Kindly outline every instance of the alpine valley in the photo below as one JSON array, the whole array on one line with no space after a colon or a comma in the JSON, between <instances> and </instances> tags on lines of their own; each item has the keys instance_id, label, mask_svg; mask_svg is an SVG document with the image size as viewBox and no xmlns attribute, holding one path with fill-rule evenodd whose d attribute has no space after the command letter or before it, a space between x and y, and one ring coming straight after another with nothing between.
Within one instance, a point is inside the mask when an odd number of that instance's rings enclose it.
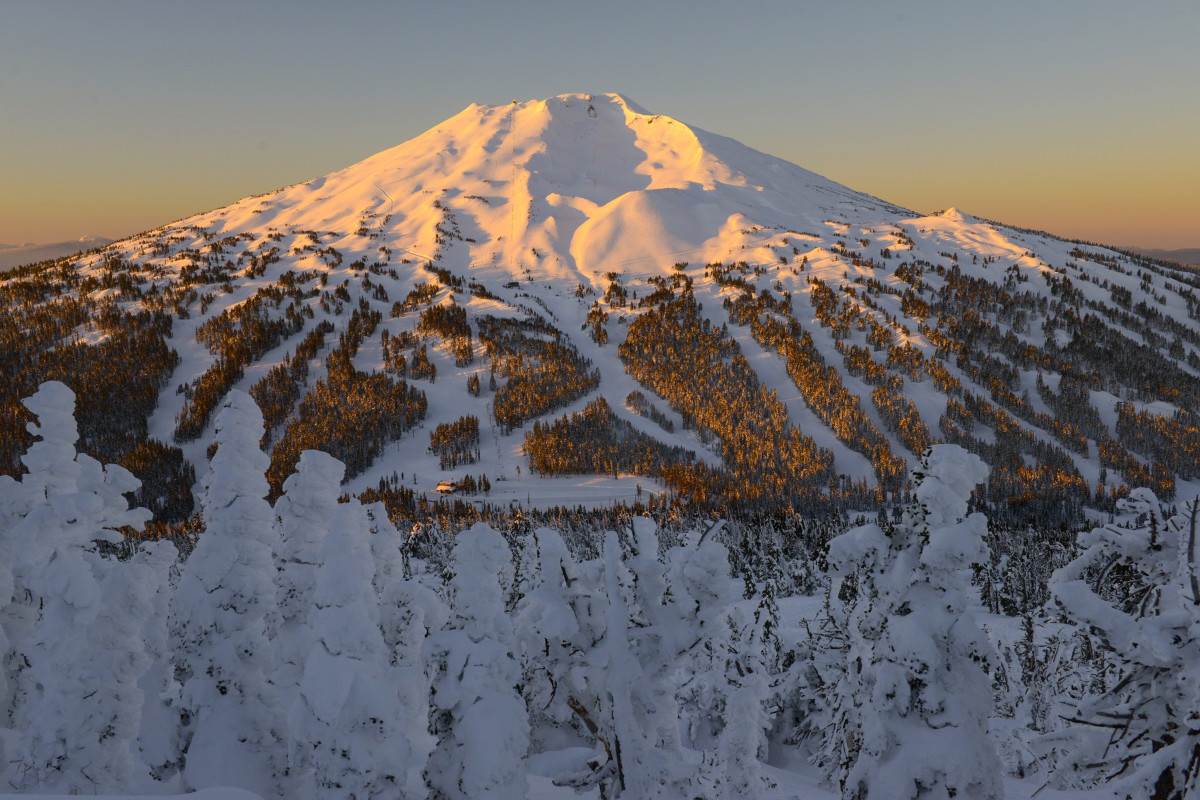
<instances>
[{"instance_id":1,"label":"alpine valley","mask_svg":"<svg viewBox=\"0 0 1200 800\"><path fill-rule=\"evenodd\" d=\"M916 796L897 786L966 797L1027 796L1044 783L1084 791L1121 774L1134 788L1196 787L1197 733L1137 734L1102 766L1085 744L1066 745L1067 716L1137 715L1143 706L1084 702L1132 674L1150 698L1157 679L1197 669L1188 655L1146 657L1112 615L1185 605L1184 563L1195 587L1195 505L1200 488L1200 270L946 210L923 216L727 139L645 111L623 96L575 94L502 106L471 106L421 136L340 171L74 255L0 272L0 477L0 489L28 484L48 462L29 456L70 426L72 390L79 451L138 478L119 487L149 514L114 515L104 526L124 533L90 555L154 567L153 539L171 538L188 557L172 584L172 625L188 632L211 585L200 563L208 527L355 527L353 507L403 535L403 568L360 542L264 549L266 568L344 562L343 572L306 583L313 618L283 607L261 636L295 652L262 683L297 696L292 733L319 753L317 728L346 709L320 704L311 637L390 636L391 668L421 671L422 654L400 631L431 633L444 705L454 664L474 663L481 637L507 653L475 689L493 710L412 712L431 723L403 752L433 752L393 774L417 796L472 796L441 736L536 708L517 746L489 755L483 737L461 746L481 761L527 762L536 797L561 797L549 779L608 797ZM248 764L199 728L141 759L158 770L138 791L204 788L223 763L262 796L335 792L302 756L292 762L262 729L249 740L277 761ZM154 645L194 660L155 677L178 692L159 717L208 707L181 676L201 674L200 655L219 644L193 637L172 645L165 628ZM904 665L939 667L905 624L982 669L945 688L938 677L902 678ZM862 714L919 694L941 721L892 736ZM239 491L266 497L261 516L224 517ZM521 637L544 642L545 675L519 659ZM33 517L25 500L0 505L0 527ZM509 774L473 796L523 797ZM28 598L58 584L27 564ZM1069 623L1113 634L1090 651ZM20 790L87 788L26 775ZM986 632L954 622L971 607L993 622ZM1200 623L1171 621L1181 638L1195 652ZM929 767L940 748L964 754L956 767ZM850 675L854 654L879 670L871 680ZM389 630L378 605L412 612ZM649 688L622 707L620 680ZM584 613L580 585L609 600ZM946 595L928 607L913 599L932 584ZM31 749L11 722L10 755ZM308 789L288 788L284 775L310 774ZM351 693L386 678L360 671ZM1117 594L1087 593L1115 573ZM933 734L945 724L960 738L951 748ZM919 741L911 761L888 747Z\"/></svg>"}]
</instances>

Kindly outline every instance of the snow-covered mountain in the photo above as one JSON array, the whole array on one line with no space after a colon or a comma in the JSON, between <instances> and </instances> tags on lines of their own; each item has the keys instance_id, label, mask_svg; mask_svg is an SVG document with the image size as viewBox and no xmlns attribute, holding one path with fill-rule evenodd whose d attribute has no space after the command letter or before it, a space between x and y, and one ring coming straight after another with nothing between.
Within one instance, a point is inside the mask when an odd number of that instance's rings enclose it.
<instances>
[{"instance_id":1,"label":"snow-covered mountain","mask_svg":"<svg viewBox=\"0 0 1200 800\"><path fill-rule=\"evenodd\" d=\"M1136 253L1153 258L1179 262L1193 266L1200 267L1200 248L1161 249L1138 248L1124 248Z\"/></svg>"},{"instance_id":2,"label":"snow-covered mountain","mask_svg":"<svg viewBox=\"0 0 1200 800\"><path fill-rule=\"evenodd\" d=\"M68 256L87 250L102 247L113 242L112 239L90 235L86 235L75 240L40 244L28 243L13 245L0 244L0 271L15 267Z\"/></svg>"},{"instance_id":3,"label":"snow-covered mountain","mask_svg":"<svg viewBox=\"0 0 1200 800\"><path fill-rule=\"evenodd\" d=\"M497 508L657 503L672 497L707 504L872 506L904 493L906 468L931 441L952 440L983 456L993 470L989 501L1005 514L1029 511L1077 519L1085 505L1107 508L1126 487L1149 484L1163 498L1200 476L1200 301L1196 274L1106 249L988 222L953 209L923 217L722 137L646 111L620 95L573 95L494 107L473 105L420 136L335 173L177 222L68 262L71 267L5 282L6 314L20 302L50 318L64 309L45 301L59 292L83 298L84 313L32 342L13 336L14 347L41 352L75 336L111 367L90 385L98 419L83 443L149 470L161 464L160 500L182 481L208 457L212 408L232 388L248 389L266 408L276 489L304 446L330 449L349 465L347 492L382 492L398 515L419 517L457 480L457 500ZM120 370L119 335L161 338L154 369ZM135 373L155 388L136 409L103 384ZM170 330L122 326L112 312L151 311L171 318ZM72 367L43 362L10 381L28 391L44 373L70 380ZM140 418L116 444L102 436L119 414ZM23 435L11 412L15 455ZM151 455L145 440L170 443Z\"/></svg>"},{"instance_id":4,"label":"snow-covered mountain","mask_svg":"<svg viewBox=\"0 0 1200 800\"><path fill-rule=\"evenodd\" d=\"M253 198L179 224L200 226L219 236L271 228L353 230L371 213L391 217L379 230L385 245L482 278L565 280L604 289L603 272L662 274L677 260L705 263L741 255L748 227L765 226L781 230L819 227L833 215L913 215L906 211L850 190L796 166L666 117L649 114L619 95L569 95L500 107L472 106L423 135L341 171L263 197Z\"/></svg>"},{"instance_id":5,"label":"snow-covered mountain","mask_svg":"<svg viewBox=\"0 0 1200 800\"><path fill-rule=\"evenodd\" d=\"M649 115L620 96L573 95L496 108L472 107L420 137L342 171L51 263L0 275L0 780L18 791L179 792L264 796L618 797L982 797L1187 796L1197 785L1195 552L1200 446L1200 278L1181 267L946 211L923 217L675 120Z\"/></svg>"}]
</instances>

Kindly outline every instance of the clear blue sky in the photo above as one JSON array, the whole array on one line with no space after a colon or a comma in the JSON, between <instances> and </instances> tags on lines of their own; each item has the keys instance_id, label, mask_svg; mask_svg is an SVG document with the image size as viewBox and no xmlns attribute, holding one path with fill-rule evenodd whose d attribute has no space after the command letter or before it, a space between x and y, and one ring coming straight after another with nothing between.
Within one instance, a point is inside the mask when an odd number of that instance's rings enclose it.
<instances>
[{"instance_id":1,"label":"clear blue sky","mask_svg":"<svg viewBox=\"0 0 1200 800\"><path fill-rule=\"evenodd\" d=\"M1130 2L1072 0L983 2L571 2L317 3L0 0L0 242L51 241L91 234L119 237L338 169L413 137L474 102L497 104L570 92L621 92L645 107L788 159L861 191L925 212L953 205L984 217L1106 243L1169 247L1200 247L1200 2Z\"/></svg>"}]
</instances>

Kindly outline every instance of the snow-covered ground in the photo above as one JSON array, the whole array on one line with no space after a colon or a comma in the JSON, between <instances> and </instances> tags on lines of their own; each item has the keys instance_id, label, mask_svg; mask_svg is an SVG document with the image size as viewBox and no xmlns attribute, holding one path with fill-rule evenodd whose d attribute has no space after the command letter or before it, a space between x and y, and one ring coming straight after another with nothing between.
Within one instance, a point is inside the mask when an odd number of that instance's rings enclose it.
<instances>
[{"instance_id":1,"label":"snow-covered ground","mask_svg":"<svg viewBox=\"0 0 1200 800\"><path fill-rule=\"evenodd\" d=\"M281 258L265 274L201 288L212 302L175 322L172 344L181 359L150 423L150 436L171 442L182 400L175 390L205 372L214 355L194 337L198 326L294 270L320 270L331 290L347 281L351 310L362 299L385 313L381 327L393 335L416 330L417 311L391 318L386 312L418 282L433 279L421 266L426 259L482 285L499 300L441 290L432 302L464 304L472 320L484 314L519 317L531 310L549 319L601 373L599 389L554 413L576 412L598 396L639 431L715 459L660 397L650 399L676 423L671 434L625 407L629 391L648 391L627 374L615 353L638 309L607 304L609 343L601 347L583 330L592 301L603 297L613 274L630 295L652 292L651 279L681 271L695 282L696 298L719 324L726 318L720 304L729 294L702 270L708 262L746 262L753 288L791 295L796 315L828 364L842 370L832 333L815 321L809 301L813 278L862 291L855 278L901 288L902 279L863 260L885 257L931 265L924 278L934 290L945 284L936 267L999 283L1012 276L1013 286L1049 302L1056 296L1046 278L1069 277L1083 299L1109 305L1113 286L1147 298L1173 320L1188 320L1187 300L1159 275L1144 276L1074 256L1075 244L982 221L955 209L926 216L880 201L719 136L646 112L619 95L568 95L498 107L472 106L424 135L339 172L191 218L111 246L105 253L162 269L146 281L171 281L194 254L225 237L252 234L253 242L232 244L224 258L262 252L275 241ZM498 507L606 506L666 491L657 481L633 476L545 477L529 473L521 428L506 434L491 422L489 395L474 397L465 390L469 376L488 377L481 346L472 365L458 368L452 353L433 338L429 353L438 370L437 382L415 381L430 402L427 418L342 489L358 493L396 471L407 485L432 497L439 482L470 473L490 476L491 494L477 499ZM802 399L780 356L759 346L745 327L731 326L730 333L764 386L780 398L792 423L834 452L837 472L871 478L868 460L839 441ZM763 770L771 782L765 798L835 797L796 748L776 750ZM480 418L482 458L475 463L444 471L428 448L430 431L469 413ZM577 796L550 779L581 759L579 750L549 748L529 758L529 797L547 800ZM274 517L257 491L262 471L241 483L224 474L222 488L257 508L239 523L260 533ZM905 340L930 357L935 347L901 311L898 297L884 293L862 315L882 323L890 315L909 327ZM790 597L779 602L784 635L799 640L802 624L815 619L820 598ZM926 381L906 383L907 394L933 428L947 400ZM220 747L213 745L201 800L234 800L246 794L216 787L226 781ZM1004 780L1008 798L1074 798L1084 794L1055 792L1037 777ZM295 349L293 338L248 367L235 388L244 392ZM993 644L1012 644L1021 636L1012 618L978 616ZM1120 396L1099 389L1090 395L1103 423L1114 430ZM386 272L369 276L390 295L386 304L362 288L359 262L383 264ZM215 424L183 449L203 475ZM306 701L317 719L334 706L321 703L321 662L317 662ZM354 362L362 369L379 369L383 360L377 337L364 343ZM883 428L864 381L842 375L876 426ZM303 249L311 232L342 255L338 267ZM204 573L188 578L192 598L228 585ZM1093 442L1088 455L1075 461L1094 486L1101 467ZM208 567L221 575L247 553L228 547ZM1035 388L1036 372L1024 369L1018 379L1035 408L1044 408ZM1023 342L1041 345L1038 323L1017 332ZM330 639L355 627L325 620L322 631ZM1134 405L1167 416L1175 406L1158 401ZM1200 480L1179 482L1181 499L1200 492ZM460 635L443 636L448 652L469 647ZM423 791L419 770L412 768L406 783L415 794ZM298 682L308 663L298 656L287 674ZM950 376L971 383L952 358L945 363ZM84 269L99 275L103 256L88 256ZM379 577L396 564L378 563L375 589L389 585ZM682 761L698 765L709 755L687 750ZM313 361L310 383L322 375L323 352ZM1084 251L1108 259L1119 255L1089 245ZM315 319L345 320L314 306ZM6 752L17 752L16 735L6 732ZM308 554L293 561L311 566L324 561ZM256 452L257 431L246 431L245 442ZM463 713L444 694L445 714ZM865 333L854 329L847 342L864 344ZM42 589L64 585L51 574ZM164 788L131 785L131 793ZM369 649L366 634L351 644ZM914 458L893 438L894 451ZM265 631L276 621L257 619Z\"/></svg>"},{"instance_id":2,"label":"snow-covered ground","mask_svg":"<svg viewBox=\"0 0 1200 800\"><path fill-rule=\"evenodd\" d=\"M258 278L240 278L187 320L177 320L171 344L182 358L151 422L151 435L170 442L182 400L174 389L202 374L214 357L193 335L200 324L292 270L315 269L326 273L330 289L349 280L350 308L364 295L354 262L382 262L397 275L370 275L395 301L430 276L421 266L427 260L486 287L499 301L454 294L470 315L524 316L526 308L545 316L602 373L599 389L555 414L575 412L599 395L635 428L670 445L683 445L712 462L719 460L677 423L673 435L626 409L623 398L637 386L615 355L637 310L600 302L609 313L609 344L598 346L583 329L589 308L616 275L630 295L650 292L649 278L673 274L672 264L685 261L699 300L718 325L725 317L719 302L730 295L702 274L704 264L744 262L756 270L745 278L756 290L791 295L796 316L893 449L912 463L913 455L883 425L865 383L845 372L832 336L811 315L810 279L821 279L836 291L875 279L899 291L907 287L891 270L899 261L928 263L924 280L934 291L944 283L934 266L999 283L1012 276L1016 290L1053 301L1047 278L1068 277L1085 300L1111 304L1110 287L1123 287L1140 299L1149 280L1159 310L1175 320L1188 321L1186 299L1160 278L1075 258L1075 243L992 224L954 209L923 217L732 141L646 110L620 95L569 95L496 107L473 106L414 139L332 174L190 218L109 247L128 260L160 266L168 277L179 270L185 250L201 251L214 240L246 233L255 237L222 257L278 247L280 260ZM439 481L486 473L494 486L492 496L475 498L499 506L602 506L666 488L647 478L571 479L530 476L521 449L523 428L504 435L489 424L489 398L468 396L464 381L485 371L484 359L460 369L444 346L430 348L438 383L415 382L430 400L427 419L347 486L357 492L396 472L431 499ZM834 453L836 472L872 480L869 461L837 439L806 405L777 353L762 350L743 327L730 330L763 385L785 403L791 424ZM481 419L481 461L444 471L427 448L429 431L468 413ZM888 325L888 315L909 328L903 339L929 357L935 348L901 311L898 295L882 294L863 318ZM904 390L935 435L947 399L930 382L909 381ZM294 348L290 339L247 369L237 388L246 390ZM309 248L308 230L342 255L341 265L331 268ZM1099 480L1100 466L1095 443L1076 465L1092 486ZM392 319L385 303L383 328L395 333L416 328L417 311ZM378 342L370 341L356 359L362 369L380 367ZM1117 396L1093 395L1111 430ZM1036 372L1024 370L1020 389L1037 405ZM204 463L205 438L183 446L192 463ZM1017 335L1036 348L1042 345L1036 319ZM973 392L987 396L949 359L945 368ZM1053 444L1052 433L1017 420L1038 438ZM863 329L852 329L845 344L866 344ZM1120 260L1121 255L1090 245L1085 251ZM1181 496L1200 489L1195 482L1179 486ZM1154 413L1171 414L1170 404L1154 404ZM313 363L311 381L323 374L319 359ZM452 302L447 288L433 302ZM1010 322L993 319L1003 332Z\"/></svg>"}]
</instances>

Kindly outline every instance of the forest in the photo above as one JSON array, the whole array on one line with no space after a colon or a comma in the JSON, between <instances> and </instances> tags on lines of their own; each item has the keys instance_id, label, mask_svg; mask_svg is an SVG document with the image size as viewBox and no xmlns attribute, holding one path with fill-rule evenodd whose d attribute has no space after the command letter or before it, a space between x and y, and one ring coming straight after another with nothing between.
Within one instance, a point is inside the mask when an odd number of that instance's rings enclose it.
<instances>
[{"instance_id":1,"label":"forest","mask_svg":"<svg viewBox=\"0 0 1200 800\"><path fill-rule=\"evenodd\" d=\"M932 260L913 254L901 227L881 263L860 250L871 237L838 239L829 250L854 271L813 273L795 245L779 267L715 261L698 270L684 262L648 279L607 272L603 292L577 285L585 342L575 342L543 298L509 281L510 296L434 261L394 260L390 247L376 244L380 214L364 213L358 235L370 248L330 244L344 234L300 228L222 236L198 225L163 229L80 262L64 259L14 270L0 281L5 387L0 403L0 474L22 474L17 454L29 443L19 398L45 379L61 379L78 392L82 450L132 469L143 485L138 500L153 511L157 530L194 529L195 449L183 448L210 433L212 412L234 386L246 386L267 419L261 445L273 454L274 494L305 447L336 448L350 479L375 465L385 446L424 421L421 386L461 372L469 395L487 403L469 415L495 424L498 435L539 441L562 424L553 415L568 404L595 402L600 383L596 353L614 352L637 386L614 411L613 430L591 436L618 442L627 413L648 418L660 427L633 457L545 458L546 447L525 447L526 468L543 475L634 474L651 477L669 490L655 501L738 515L790 511L821 517L852 510L893 513L911 491L908 472L917 456L936 442L955 442L989 463L989 481L975 499L997 523L1019 527L1036 522L1078 529L1092 512L1112 513L1116 502L1141 486L1172 502L1178 481L1200 476L1195 357L1200 335L1159 308L1169 294L1179 295L1196 314L1195 278L1128 255L1115 258L1075 246L1069 262L1038 273L987 262L984 274L951 250ZM806 405L841 446L871 462L872 477L850 476L817 431L804 430L751 366L740 330L779 360ZM482 518L478 505L447 505L435 497L402 504L417 522L451 512L460 528ZM175 376L193 341L203 348L202 369ZM438 455L442 471L468 463L468 445ZM170 435L148 433L163 403L175 417ZM1120 275L1139 279L1152 303L1125 296ZM1115 419L1101 419L1096 393L1113 394ZM454 215L444 208L442 237L457 242ZM711 287L721 303L705 310L696 293ZM1108 304L1083 289L1092 284L1110 292ZM681 446L694 457L648 455ZM346 403L359 404L359 416L335 414ZM371 354L362 364L358 352L372 335ZM388 423L376 419L385 407L400 417ZM1080 467L1087 458L1099 463L1099 474Z\"/></svg>"},{"instance_id":2,"label":"forest","mask_svg":"<svg viewBox=\"0 0 1200 800\"><path fill-rule=\"evenodd\" d=\"M792 521L619 517L597 527L474 524L452 536L438 528L398 532L381 504L339 501L345 464L324 452L304 450L273 503L268 499L270 459L259 447L265 420L250 395L233 390L215 412L213 457L196 493L204 530L185 555L172 542L126 539L120 531L146 523L152 512L128 504L136 477L81 453L75 393L53 380L22 401L32 420L21 480L0 476L0 743L0 778L21 792L174 791L231 783L261 796L523 798L554 752L552 784L615 798L763 798L784 773L777 764L804 764L829 792L844 797L1003 797L1012 781L1171 800L1200 790L1200 731L1195 673L1200 660L1199 499L1173 508L1142 487L1117 502L1112 520L1073 537L1007 537L970 505L989 468L956 444L935 445L921 455L907 504L893 517L847 521L837 529ZM599 406L566 425L605 418ZM1039 570L1044 579L1036 588L1022 582Z\"/></svg>"},{"instance_id":3,"label":"forest","mask_svg":"<svg viewBox=\"0 0 1200 800\"><path fill-rule=\"evenodd\" d=\"M920 216L632 107L611 116L591 98L539 105L552 124L524 124L525 107L470 111L420 146L402 146L346 170L191 217L81 254L0 272L0 785L22 793L189 793L222 779L264 798L664 798L1073 798L1086 794L1166 800L1197 796L1200 767L1200 273L1191 268L950 212Z\"/></svg>"}]
</instances>

